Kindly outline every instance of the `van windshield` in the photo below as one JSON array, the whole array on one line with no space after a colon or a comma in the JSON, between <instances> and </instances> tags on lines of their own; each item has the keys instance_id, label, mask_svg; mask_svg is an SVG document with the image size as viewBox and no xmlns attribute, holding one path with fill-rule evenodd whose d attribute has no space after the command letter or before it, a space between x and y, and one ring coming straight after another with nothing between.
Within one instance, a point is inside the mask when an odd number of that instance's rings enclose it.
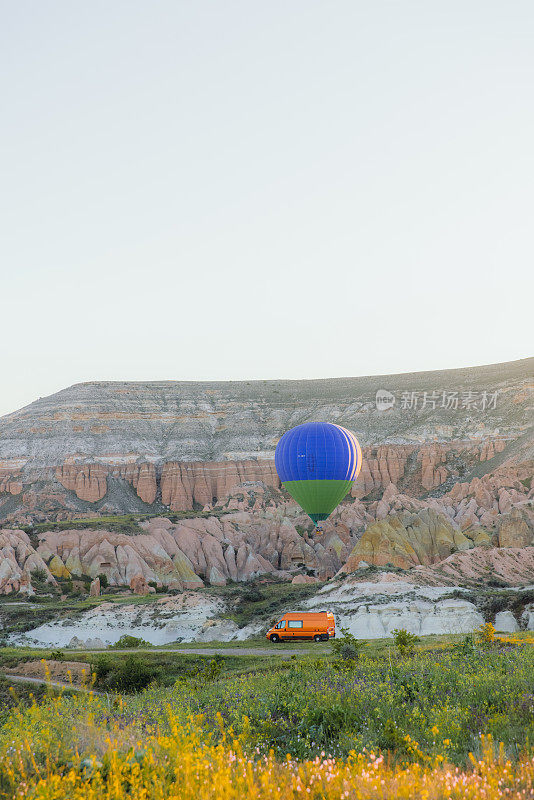
<instances>
[{"instance_id":1,"label":"van windshield","mask_svg":"<svg viewBox=\"0 0 534 800\"><path fill-rule=\"evenodd\" d=\"M285 627L285 620L280 620L275 626L276 629L280 629Z\"/></svg>"}]
</instances>

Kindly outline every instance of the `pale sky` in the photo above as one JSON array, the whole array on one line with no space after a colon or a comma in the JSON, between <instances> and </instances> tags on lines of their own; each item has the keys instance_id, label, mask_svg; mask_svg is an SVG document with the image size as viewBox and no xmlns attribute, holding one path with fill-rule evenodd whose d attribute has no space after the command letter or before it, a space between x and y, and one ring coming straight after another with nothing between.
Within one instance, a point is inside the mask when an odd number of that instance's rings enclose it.
<instances>
[{"instance_id":1,"label":"pale sky","mask_svg":"<svg viewBox=\"0 0 534 800\"><path fill-rule=\"evenodd\" d=\"M348 376L446 368L505 361L532 355L534 188L534 7L532 0L387 2L364 0L64 0L0 1L0 353L0 415L77 382L92 380L216 380Z\"/></svg>"}]
</instances>

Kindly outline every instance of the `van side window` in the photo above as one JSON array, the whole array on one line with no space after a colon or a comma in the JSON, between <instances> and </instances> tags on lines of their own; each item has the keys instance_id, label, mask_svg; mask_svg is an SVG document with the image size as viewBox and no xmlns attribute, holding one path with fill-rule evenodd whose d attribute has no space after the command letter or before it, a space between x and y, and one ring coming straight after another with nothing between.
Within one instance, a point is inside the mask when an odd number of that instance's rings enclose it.
<instances>
[{"instance_id":1,"label":"van side window","mask_svg":"<svg viewBox=\"0 0 534 800\"><path fill-rule=\"evenodd\" d=\"M289 621L288 622L288 628L302 628L303 626L303 621L301 620L291 620Z\"/></svg>"},{"instance_id":2,"label":"van side window","mask_svg":"<svg viewBox=\"0 0 534 800\"><path fill-rule=\"evenodd\" d=\"M285 627L285 622L286 621L282 620L281 621L277 623L275 627L276 629L280 629Z\"/></svg>"}]
</instances>

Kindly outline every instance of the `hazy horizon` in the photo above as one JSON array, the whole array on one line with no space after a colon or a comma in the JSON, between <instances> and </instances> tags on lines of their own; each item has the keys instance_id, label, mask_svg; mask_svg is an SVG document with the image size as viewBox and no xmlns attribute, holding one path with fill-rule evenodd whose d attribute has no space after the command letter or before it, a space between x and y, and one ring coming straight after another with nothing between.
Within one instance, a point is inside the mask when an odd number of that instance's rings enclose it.
<instances>
[{"instance_id":1,"label":"hazy horizon","mask_svg":"<svg viewBox=\"0 0 534 800\"><path fill-rule=\"evenodd\" d=\"M104 380L281 380L383 375L470 367L519 360L532 353L532 187L534 183L534 48L534 4L525 1L434 4L301 0L290 3L131 1L80 3L52 0L37 4L0 2L0 82L3 97L1 214L2 362L0 416L76 383Z\"/></svg>"}]
</instances>

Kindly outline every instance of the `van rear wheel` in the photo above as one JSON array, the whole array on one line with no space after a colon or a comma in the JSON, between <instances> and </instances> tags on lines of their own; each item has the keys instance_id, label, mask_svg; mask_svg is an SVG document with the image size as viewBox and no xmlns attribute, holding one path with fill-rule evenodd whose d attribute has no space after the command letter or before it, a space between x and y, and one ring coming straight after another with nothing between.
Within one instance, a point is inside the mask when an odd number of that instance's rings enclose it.
<instances>
[{"instance_id":1,"label":"van rear wheel","mask_svg":"<svg viewBox=\"0 0 534 800\"><path fill-rule=\"evenodd\" d=\"M314 634L314 640L315 642L319 642L322 641L322 636L320 634L316 634L315 636Z\"/></svg>"},{"instance_id":2,"label":"van rear wheel","mask_svg":"<svg viewBox=\"0 0 534 800\"><path fill-rule=\"evenodd\" d=\"M270 638L271 642L276 643L278 643L280 640L280 636L279 638L278 634L272 634Z\"/></svg>"}]
</instances>

